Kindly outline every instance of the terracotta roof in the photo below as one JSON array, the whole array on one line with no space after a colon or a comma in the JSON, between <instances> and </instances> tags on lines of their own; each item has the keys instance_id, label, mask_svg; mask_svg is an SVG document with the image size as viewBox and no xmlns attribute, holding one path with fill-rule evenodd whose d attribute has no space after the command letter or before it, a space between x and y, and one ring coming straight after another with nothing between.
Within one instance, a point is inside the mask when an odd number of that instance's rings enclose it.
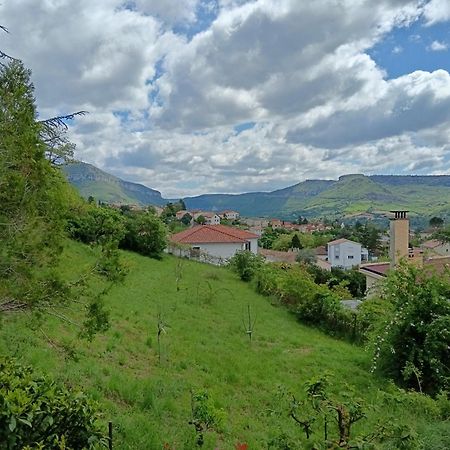
<instances>
[{"instance_id":1,"label":"terracotta roof","mask_svg":"<svg viewBox=\"0 0 450 450\"><path fill-rule=\"evenodd\" d=\"M370 264L360 266L360 270L368 271L369 272L382 276L386 276L388 271L390 268L390 264L391 263L387 262L386 263L382 263Z\"/></svg>"},{"instance_id":2,"label":"terracotta roof","mask_svg":"<svg viewBox=\"0 0 450 450\"><path fill-rule=\"evenodd\" d=\"M324 246L319 246L314 249L316 255L319 255L324 256L328 255L327 249L326 246L322 245Z\"/></svg>"},{"instance_id":3,"label":"terracotta roof","mask_svg":"<svg viewBox=\"0 0 450 450\"><path fill-rule=\"evenodd\" d=\"M439 240L428 240L422 244L422 248L423 247L432 249L437 247L443 245Z\"/></svg>"},{"instance_id":4,"label":"terracotta roof","mask_svg":"<svg viewBox=\"0 0 450 450\"><path fill-rule=\"evenodd\" d=\"M174 242L187 244L206 243L240 243L248 241L250 239L258 239L257 235L237 228L221 225L200 225L175 234L171 236L170 240Z\"/></svg>"}]
</instances>

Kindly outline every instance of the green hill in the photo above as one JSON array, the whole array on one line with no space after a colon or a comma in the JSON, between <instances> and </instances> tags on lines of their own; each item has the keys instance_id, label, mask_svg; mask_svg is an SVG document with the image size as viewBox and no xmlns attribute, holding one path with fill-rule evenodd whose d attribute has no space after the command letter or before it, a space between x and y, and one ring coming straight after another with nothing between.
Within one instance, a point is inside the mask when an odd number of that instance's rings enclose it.
<instances>
[{"instance_id":1,"label":"green hill","mask_svg":"<svg viewBox=\"0 0 450 450\"><path fill-rule=\"evenodd\" d=\"M374 431L378 420L389 421L398 419L415 425L427 449L444 448L450 444L448 423L438 422L432 401L418 394L402 394L386 381L370 374L370 354L363 349L332 338L300 324L283 308L272 306L268 298L257 295L249 285L239 281L228 269L182 260L181 290L176 291L175 276L180 260L167 256L158 261L129 253L122 253L131 271L124 283L115 287L109 292L106 303L111 312L111 329L103 334L97 335L91 343L77 338L78 328L75 324L82 321L82 306L74 306L64 311L73 323L66 323L52 316L35 319L23 313L3 317L0 339L0 354L11 355L76 387L81 387L97 400L104 413L105 429L108 419L114 423L114 449L194 449L193 426L188 424L191 416L190 390L207 389L217 408L222 408L226 416L221 433L208 432L203 449L233 450L237 441L249 443L249 449L265 449L269 440L283 433L294 436L303 436L301 429L286 415L276 415L279 404L277 393L279 384L300 393L306 380L331 372L333 394L342 397L350 391L368 403L367 417L354 425L355 434ZM90 265L95 257L95 249L69 241L60 270L71 279ZM256 320L254 341L250 344L242 326L248 304ZM162 336L162 362L158 363L157 328L158 313L162 317L166 331ZM329 423L329 434L334 428L335 424Z\"/></svg>"},{"instance_id":2,"label":"green hill","mask_svg":"<svg viewBox=\"0 0 450 450\"><path fill-rule=\"evenodd\" d=\"M296 217L300 215L310 217L338 217L368 212L378 214L394 209L405 209L411 211L411 217L420 216L429 217L435 215L450 217L450 175L430 176L405 176L383 175L366 176L361 174L342 175L338 180L308 180L289 187L271 192L258 192L239 194L206 194L194 197L185 197L185 203L189 209L200 209L218 211L226 209L238 210L243 216L264 216L281 217L287 219ZM63 167L70 182L76 186L84 197L91 195L100 201L112 202L163 205L170 200L162 198L161 193L139 184L127 182L106 173L89 164L77 163Z\"/></svg>"},{"instance_id":3,"label":"green hill","mask_svg":"<svg viewBox=\"0 0 450 450\"><path fill-rule=\"evenodd\" d=\"M140 184L128 182L105 172L92 165L79 162L63 166L64 173L66 174L68 181L76 187L82 196L86 198L92 196L97 200L105 202L114 202L145 205L164 205L167 201L161 198L161 193Z\"/></svg>"}]
</instances>

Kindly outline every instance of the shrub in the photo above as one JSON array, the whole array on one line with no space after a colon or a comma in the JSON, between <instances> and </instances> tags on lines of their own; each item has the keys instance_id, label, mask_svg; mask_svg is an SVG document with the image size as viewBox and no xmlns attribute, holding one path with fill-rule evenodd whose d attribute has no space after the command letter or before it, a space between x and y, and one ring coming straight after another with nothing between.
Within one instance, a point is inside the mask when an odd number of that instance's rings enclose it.
<instances>
[{"instance_id":1,"label":"shrub","mask_svg":"<svg viewBox=\"0 0 450 450\"><path fill-rule=\"evenodd\" d=\"M250 281L254 276L258 268L260 268L263 263L263 261L261 257L249 251L239 251L230 259L229 264L232 270L236 272L243 281Z\"/></svg>"},{"instance_id":2,"label":"shrub","mask_svg":"<svg viewBox=\"0 0 450 450\"><path fill-rule=\"evenodd\" d=\"M108 207L97 207L93 205L84 205L84 207L72 212L68 222L68 228L69 234L72 238L88 244L99 244L104 245L108 243L118 243L125 235L124 220L118 211Z\"/></svg>"},{"instance_id":3,"label":"shrub","mask_svg":"<svg viewBox=\"0 0 450 450\"><path fill-rule=\"evenodd\" d=\"M137 252L143 255L158 259L161 258L163 252L167 245L167 229L163 222L156 216L150 213L138 213L127 216L126 225L126 233L120 244L121 248Z\"/></svg>"},{"instance_id":4,"label":"shrub","mask_svg":"<svg viewBox=\"0 0 450 450\"><path fill-rule=\"evenodd\" d=\"M404 386L432 394L448 389L450 384L450 278L448 273L437 276L405 264L390 273L383 294L386 300L392 304L393 310L386 322L384 331L375 339L374 369L377 368Z\"/></svg>"},{"instance_id":5,"label":"shrub","mask_svg":"<svg viewBox=\"0 0 450 450\"><path fill-rule=\"evenodd\" d=\"M93 449L105 444L106 440L100 431L95 405L82 393L71 390L47 378L36 375L30 367L23 367L11 360L2 360L0 364L0 436L1 448L10 449L21 449L26 447L51 449Z\"/></svg>"}]
</instances>

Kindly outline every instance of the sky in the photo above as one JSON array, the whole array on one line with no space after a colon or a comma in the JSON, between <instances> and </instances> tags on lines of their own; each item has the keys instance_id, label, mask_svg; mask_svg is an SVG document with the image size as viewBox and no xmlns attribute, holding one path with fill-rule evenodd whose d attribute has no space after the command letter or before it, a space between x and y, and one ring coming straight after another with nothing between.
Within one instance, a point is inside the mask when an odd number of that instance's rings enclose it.
<instances>
[{"instance_id":1,"label":"sky","mask_svg":"<svg viewBox=\"0 0 450 450\"><path fill-rule=\"evenodd\" d=\"M167 199L207 193L233 193L276 190L308 179L337 179L340 175L352 173L379 174L450 174L450 0L127 0L0 0L0 23L10 30L0 35L0 49L24 61L32 73L40 119L85 109L90 113L70 123L70 137L76 145L76 157L120 177L159 190Z\"/></svg>"}]
</instances>

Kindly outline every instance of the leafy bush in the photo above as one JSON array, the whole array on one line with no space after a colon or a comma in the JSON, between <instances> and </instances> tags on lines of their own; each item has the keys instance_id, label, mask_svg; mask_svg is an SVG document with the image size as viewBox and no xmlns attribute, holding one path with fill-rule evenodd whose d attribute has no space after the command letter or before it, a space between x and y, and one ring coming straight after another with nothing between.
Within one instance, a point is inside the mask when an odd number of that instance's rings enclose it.
<instances>
[{"instance_id":1,"label":"leafy bush","mask_svg":"<svg viewBox=\"0 0 450 450\"><path fill-rule=\"evenodd\" d=\"M225 414L223 410L216 407L214 404L207 391L191 392L191 400L192 418L188 423L194 426L196 434L196 445L201 448L204 444L204 433L210 430L221 431L223 427L225 418Z\"/></svg>"},{"instance_id":2,"label":"leafy bush","mask_svg":"<svg viewBox=\"0 0 450 450\"><path fill-rule=\"evenodd\" d=\"M2 360L0 364L0 437L1 447L8 450L29 448L62 449L93 449L105 445L106 441L100 430L97 413L94 405L84 394L75 392L44 377L36 375L31 368L22 366L10 360Z\"/></svg>"},{"instance_id":3,"label":"leafy bush","mask_svg":"<svg viewBox=\"0 0 450 450\"><path fill-rule=\"evenodd\" d=\"M386 321L384 331L378 335L375 342L374 366L404 386L432 394L450 388L450 277L448 272L439 276L405 264L391 272L385 285L383 295L386 301L392 304L393 310Z\"/></svg>"},{"instance_id":4,"label":"leafy bush","mask_svg":"<svg viewBox=\"0 0 450 450\"><path fill-rule=\"evenodd\" d=\"M136 213L128 216L126 222L126 233L120 244L121 248L137 252L145 256L149 256L157 259L161 257L163 251L167 245L167 230L165 225L158 217L151 213Z\"/></svg>"},{"instance_id":5,"label":"leafy bush","mask_svg":"<svg viewBox=\"0 0 450 450\"><path fill-rule=\"evenodd\" d=\"M274 264L265 264L256 271L255 278L257 291L262 294L273 296L290 309L303 322L318 326L331 335L347 336L353 340L361 340L355 314L345 309L340 302L339 293L325 285L319 285L315 283L313 278L304 265Z\"/></svg>"},{"instance_id":6,"label":"leafy bush","mask_svg":"<svg viewBox=\"0 0 450 450\"><path fill-rule=\"evenodd\" d=\"M69 234L72 238L88 244L98 244L117 243L122 240L125 234L124 219L119 212L111 208L105 207L97 207L93 205L84 205L84 208L80 208L76 211L72 211L68 226Z\"/></svg>"},{"instance_id":7,"label":"leafy bush","mask_svg":"<svg viewBox=\"0 0 450 450\"><path fill-rule=\"evenodd\" d=\"M236 272L243 281L250 281L254 276L256 271L262 266L263 262L261 257L247 250L242 250L244 251L239 251L230 259L229 264L232 270Z\"/></svg>"}]
</instances>

